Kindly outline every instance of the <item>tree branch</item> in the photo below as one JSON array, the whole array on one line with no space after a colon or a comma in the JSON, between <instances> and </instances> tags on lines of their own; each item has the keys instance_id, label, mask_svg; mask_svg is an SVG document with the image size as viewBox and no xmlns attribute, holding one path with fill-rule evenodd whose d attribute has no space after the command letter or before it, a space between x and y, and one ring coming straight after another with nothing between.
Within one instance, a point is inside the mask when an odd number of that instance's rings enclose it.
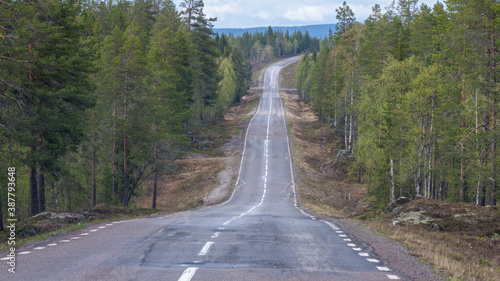
<instances>
[{"instance_id":1,"label":"tree branch","mask_svg":"<svg viewBox=\"0 0 500 281\"><path fill-rule=\"evenodd\" d=\"M447 157L451 154L463 144L472 133L481 127L487 127L484 125L479 125L465 136L454 149L444 156L438 159L439 160L440 160Z\"/></svg>"},{"instance_id":2,"label":"tree branch","mask_svg":"<svg viewBox=\"0 0 500 281\"><path fill-rule=\"evenodd\" d=\"M32 61L25 61L19 60L12 58L8 57L0 56L0 59L10 60L22 63L29 63Z\"/></svg>"}]
</instances>

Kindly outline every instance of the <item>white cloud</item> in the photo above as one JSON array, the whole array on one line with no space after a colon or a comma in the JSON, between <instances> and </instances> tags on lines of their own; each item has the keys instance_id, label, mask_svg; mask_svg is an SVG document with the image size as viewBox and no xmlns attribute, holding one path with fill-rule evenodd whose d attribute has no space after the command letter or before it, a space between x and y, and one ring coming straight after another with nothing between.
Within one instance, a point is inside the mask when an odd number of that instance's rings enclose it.
<instances>
[{"instance_id":1,"label":"white cloud","mask_svg":"<svg viewBox=\"0 0 500 281\"><path fill-rule=\"evenodd\" d=\"M232 16L233 15L237 15L243 12L241 9L241 5L239 5L236 3L230 3L232 4L212 5L206 6L204 9L205 14L209 17L216 17L220 19L224 19Z\"/></svg>"},{"instance_id":2,"label":"white cloud","mask_svg":"<svg viewBox=\"0 0 500 281\"><path fill-rule=\"evenodd\" d=\"M373 5L361 5L353 4L348 6L350 6L350 7L353 11L355 15L356 20L358 21L362 21L367 18L372 13L372 9ZM385 7L381 7L382 9L382 13L385 13ZM335 17L334 16L334 20L337 21Z\"/></svg>"},{"instance_id":3,"label":"white cloud","mask_svg":"<svg viewBox=\"0 0 500 281\"><path fill-rule=\"evenodd\" d=\"M204 11L208 17L217 17L218 21L215 23L215 27L239 27L291 25L295 25L327 23L333 23L337 22L335 9L341 6L344 0L236 0L203 0L205 5ZM371 7L376 3L380 4L383 13L385 9L393 0L345 0L354 12L357 20L363 22L371 13ZM437 0L420 0L418 4L425 3L432 7ZM182 0L172 0L178 5Z\"/></svg>"},{"instance_id":4,"label":"white cloud","mask_svg":"<svg viewBox=\"0 0 500 281\"><path fill-rule=\"evenodd\" d=\"M302 6L304 7L290 9L284 14L284 18L294 21L309 22L324 22L326 14L327 15L331 13L325 7L315 6Z\"/></svg>"},{"instance_id":5,"label":"white cloud","mask_svg":"<svg viewBox=\"0 0 500 281\"><path fill-rule=\"evenodd\" d=\"M256 16L259 18L267 20L273 19L274 17L270 15L270 14L265 11L261 11L257 12Z\"/></svg>"}]
</instances>

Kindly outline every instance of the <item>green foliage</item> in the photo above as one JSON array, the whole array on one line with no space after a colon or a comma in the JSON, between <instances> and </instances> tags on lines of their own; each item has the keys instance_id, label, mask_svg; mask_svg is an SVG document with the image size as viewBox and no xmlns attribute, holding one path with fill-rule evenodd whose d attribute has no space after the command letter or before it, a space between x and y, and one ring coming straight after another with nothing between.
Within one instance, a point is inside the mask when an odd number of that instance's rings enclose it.
<instances>
[{"instance_id":1,"label":"green foliage","mask_svg":"<svg viewBox=\"0 0 500 281\"><path fill-rule=\"evenodd\" d=\"M369 193L375 196L377 204L382 207L398 196L420 196L448 201L462 201L495 205L497 199L499 127L498 116L498 17L499 5L494 1L476 1L448 0L445 5L438 3L432 8L425 5L418 8L415 1L400 1L383 15L379 5L374 5L372 14L363 24L351 22L354 17L345 2L337 11L342 28L331 41L334 45L322 49L315 60L306 55L297 67L297 88L302 98L311 104L322 120L331 123L343 140L343 148L354 154L363 181L369 185Z\"/></svg>"},{"instance_id":2,"label":"green foliage","mask_svg":"<svg viewBox=\"0 0 500 281\"><path fill-rule=\"evenodd\" d=\"M240 52L235 39L218 41L212 37L212 19L207 19L203 13L203 1L186 1L180 13L171 0L104 1L51 0L30 2L20 1L4 1L0 7L1 27L0 54L0 157L2 170L14 165L18 169L19 219L43 210L58 211L80 210L101 203L129 205L140 186L154 175L165 170L169 162L182 155L189 146L186 133L190 123L203 119L208 120L224 110L246 93L251 72L246 53ZM6 179L0 175L0 183Z\"/></svg>"}]
</instances>

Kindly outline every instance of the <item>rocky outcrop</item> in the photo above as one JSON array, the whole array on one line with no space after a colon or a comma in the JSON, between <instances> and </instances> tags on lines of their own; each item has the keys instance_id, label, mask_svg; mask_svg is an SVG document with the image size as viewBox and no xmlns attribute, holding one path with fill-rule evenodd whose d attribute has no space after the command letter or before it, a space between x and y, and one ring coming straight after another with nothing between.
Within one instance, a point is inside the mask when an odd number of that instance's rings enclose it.
<instances>
[{"instance_id":1,"label":"rocky outcrop","mask_svg":"<svg viewBox=\"0 0 500 281\"><path fill-rule=\"evenodd\" d=\"M51 212L43 212L31 217L37 220L53 220L64 223L68 223L81 221L85 220L85 216L75 213L61 213L59 214Z\"/></svg>"},{"instance_id":2,"label":"rocky outcrop","mask_svg":"<svg viewBox=\"0 0 500 281\"><path fill-rule=\"evenodd\" d=\"M393 202L387 207L388 211L392 212L397 208L401 206L410 202L411 202L411 199L406 197L400 197ZM399 208L400 211L403 208Z\"/></svg>"}]
</instances>

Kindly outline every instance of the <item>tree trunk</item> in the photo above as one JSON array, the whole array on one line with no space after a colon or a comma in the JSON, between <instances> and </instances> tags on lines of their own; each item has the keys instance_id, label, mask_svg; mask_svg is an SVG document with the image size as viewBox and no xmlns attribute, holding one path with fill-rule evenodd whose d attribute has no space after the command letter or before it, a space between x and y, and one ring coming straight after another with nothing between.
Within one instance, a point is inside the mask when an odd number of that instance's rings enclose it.
<instances>
[{"instance_id":1,"label":"tree trunk","mask_svg":"<svg viewBox=\"0 0 500 281\"><path fill-rule=\"evenodd\" d=\"M424 133L423 116L421 116L420 129L419 144L417 170L417 174L415 180L415 193L417 197L421 196L422 186L422 157L424 150ZM424 161L424 165L425 167L425 163Z\"/></svg>"},{"instance_id":2,"label":"tree trunk","mask_svg":"<svg viewBox=\"0 0 500 281\"><path fill-rule=\"evenodd\" d=\"M115 93L115 98L113 110L113 195L116 196L119 194L118 191L118 169L119 171L118 162L118 154L117 133L117 108L118 92Z\"/></svg>"},{"instance_id":3,"label":"tree trunk","mask_svg":"<svg viewBox=\"0 0 500 281\"><path fill-rule=\"evenodd\" d=\"M478 180L477 191L477 196L476 201L477 205L481 206L485 206L485 190L484 186L481 181L482 180Z\"/></svg>"},{"instance_id":4,"label":"tree trunk","mask_svg":"<svg viewBox=\"0 0 500 281\"><path fill-rule=\"evenodd\" d=\"M467 188L467 184L465 174L466 160L465 162L464 147L462 143L461 148L461 167L460 172L461 170L460 177L461 182L460 191L460 202L465 202L465 197Z\"/></svg>"},{"instance_id":5,"label":"tree trunk","mask_svg":"<svg viewBox=\"0 0 500 281\"><path fill-rule=\"evenodd\" d=\"M43 166L42 167L41 165L40 170L38 177L38 187L39 207L39 213L44 212L46 211L45 196L45 173L44 175L45 170Z\"/></svg>"},{"instance_id":6,"label":"tree trunk","mask_svg":"<svg viewBox=\"0 0 500 281\"><path fill-rule=\"evenodd\" d=\"M497 203L496 196L497 184L496 180L497 180L496 154L495 131L496 122L496 100L493 94L492 103L492 123L491 130L492 134L491 149L491 193L490 204L494 207Z\"/></svg>"},{"instance_id":7,"label":"tree trunk","mask_svg":"<svg viewBox=\"0 0 500 281\"><path fill-rule=\"evenodd\" d=\"M157 187L158 169L157 163L158 153L158 144L159 143L155 142L154 147L154 158L155 156L154 162L155 160L154 169L154 177L153 188L152 209L156 209L157 193Z\"/></svg>"},{"instance_id":8,"label":"tree trunk","mask_svg":"<svg viewBox=\"0 0 500 281\"><path fill-rule=\"evenodd\" d=\"M92 169L92 206L95 207L96 205L96 192L97 194L96 187L96 149L95 130L95 109L93 109L93 115L92 113L93 123L92 143L92 165L91 163Z\"/></svg>"},{"instance_id":9,"label":"tree trunk","mask_svg":"<svg viewBox=\"0 0 500 281\"><path fill-rule=\"evenodd\" d=\"M129 200L129 195L128 176L129 178L128 171L128 136L127 132L128 120L128 70L126 73L126 78L124 92L124 144L124 165L123 170L124 168L123 190L123 206L128 206Z\"/></svg>"},{"instance_id":10,"label":"tree trunk","mask_svg":"<svg viewBox=\"0 0 500 281\"><path fill-rule=\"evenodd\" d=\"M394 167L393 160L391 157L390 162L390 176L391 194L391 202L394 202L395 200L395 185L394 174L394 170L393 165Z\"/></svg>"},{"instance_id":11,"label":"tree trunk","mask_svg":"<svg viewBox=\"0 0 500 281\"><path fill-rule=\"evenodd\" d=\"M2 200L3 200L0 192L0 231L4 231L5 229L3 223L3 214L2 210L3 210L2 204Z\"/></svg>"},{"instance_id":12,"label":"tree trunk","mask_svg":"<svg viewBox=\"0 0 500 281\"><path fill-rule=\"evenodd\" d=\"M465 171L466 167L465 154L465 149L463 144L461 144L461 151L460 156L461 154L460 175L460 183L461 181L460 189L459 194L460 192L460 202L465 202L466 198L465 199L466 195L467 185ZM463 112L462 117L462 124L461 124L463 129L466 129L466 118L465 114L466 110L466 98L467 100L466 91L466 83L465 74L462 74L462 89L461 93L462 101L462 108Z\"/></svg>"},{"instance_id":13,"label":"tree trunk","mask_svg":"<svg viewBox=\"0 0 500 281\"><path fill-rule=\"evenodd\" d=\"M496 145L495 132L497 119L496 112L497 101L496 97L497 93L496 87L499 86L496 84L497 76L496 69L497 61L496 63L497 46L496 37L493 31L491 40L492 46L492 79L493 91L491 94L492 98L491 113L491 132L492 136L491 147L491 164L492 170L491 175L492 179L491 184L491 200L490 204L493 206L497 205L496 196L497 183L496 154ZM495 21L495 16L493 16L492 20Z\"/></svg>"},{"instance_id":14,"label":"tree trunk","mask_svg":"<svg viewBox=\"0 0 500 281\"><path fill-rule=\"evenodd\" d=\"M433 184L433 179L432 181L433 175L432 171L433 169L433 161L434 157L433 150L434 143L433 140L433 126L434 116L433 112L434 108L434 100L432 100L432 109L429 122L430 124L429 134L428 155L428 169L427 176L428 174L427 181L428 197L426 198L432 198L434 197Z\"/></svg>"},{"instance_id":15,"label":"tree trunk","mask_svg":"<svg viewBox=\"0 0 500 281\"><path fill-rule=\"evenodd\" d=\"M38 191L37 177L37 173L36 162L32 161L30 168L29 166L30 174L29 182L30 190L31 216L33 216L39 213ZM30 151L36 151L36 148L32 146L31 148L30 146Z\"/></svg>"},{"instance_id":16,"label":"tree trunk","mask_svg":"<svg viewBox=\"0 0 500 281\"><path fill-rule=\"evenodd\" d=\"M352 152L352 139L353 121L353 114L352 111L350 115L349 128L349 132L348 145L347 150L350 152ZM351 111L353 107L353 88L351 88L351 95L350 99Z\"/></svg>"},{"instance_id":17,"label":"tree trunk","mask_svg":"<svg viewBox=\"0 0 500 281\"><path fill-rule=\"evenodd\" d=\"M490 159L491 163L491 193L490 204L494 206L497 204L496 199L496 192L497 186L496 179L496 145L495 140L496 114L496 107L497 99L496 101L497 89L498 85L496 84L497 80L496 65L497 67L496 56L498 51L497 48L497 42L495 34L495 28L491 28L488 24L486 27L490 37L490 45L487 49L489 50L485 53L486 57L491 56L490 71L491 71L490 75L491 85L490 87L491 93L489 93L491 97L491 134L492 138L491 143L491 155ZM496 14L492 13L489 19L492 24L496 21Z\"/></svg>"}]
</instances>

